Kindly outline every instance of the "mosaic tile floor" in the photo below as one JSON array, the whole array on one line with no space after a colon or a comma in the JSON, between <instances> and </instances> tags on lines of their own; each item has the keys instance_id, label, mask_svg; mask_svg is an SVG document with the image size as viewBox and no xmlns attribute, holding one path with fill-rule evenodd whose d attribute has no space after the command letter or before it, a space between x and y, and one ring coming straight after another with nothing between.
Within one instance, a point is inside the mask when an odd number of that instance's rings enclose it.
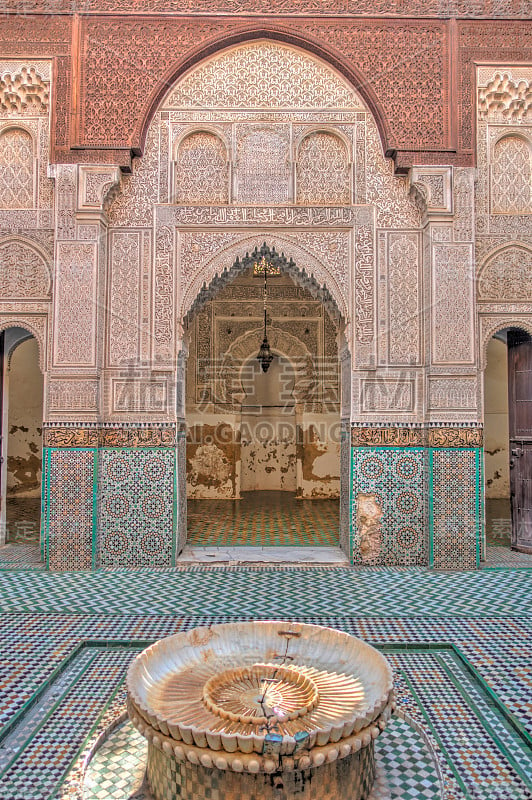
<instances>
[{"instance_id":1,"label":"mosaic tile floor","mask_svg":"<svg viewBox=\"0 0 532 800\"><path fill-rule=\"evenodd\" d=\"M240 501L222 500L189 500L187 509L188 541L189 546L311 546L338 546L339 516L339 500L297 500L293 494L285 492L262 491L243 493Z\"/></svg>"},{"instance_id":2,"label":"mosaic tile floor","mask_svg":"<svg viewBox=\"0 0 532 800\"><path fill-rule=\"evenodd\" d=\"M357 569L330 567L235 567L193 566L175 570L54 574L17 570L0 572L0 796L1 800L81 800L81 758L103 723L107 726L123 709L123 678L132 657L152 640L196 625L253 618L286 618L329 625L358 635L382 649L394 663L402 709L427 732L437 752L444 779L446 800L529 800L532 796L531 770L532 686L532 570L502 569L463 573L437 573L419 569ZM423 798L415 778L403 775L397 799Z\"/></svg>"}]
</instances>

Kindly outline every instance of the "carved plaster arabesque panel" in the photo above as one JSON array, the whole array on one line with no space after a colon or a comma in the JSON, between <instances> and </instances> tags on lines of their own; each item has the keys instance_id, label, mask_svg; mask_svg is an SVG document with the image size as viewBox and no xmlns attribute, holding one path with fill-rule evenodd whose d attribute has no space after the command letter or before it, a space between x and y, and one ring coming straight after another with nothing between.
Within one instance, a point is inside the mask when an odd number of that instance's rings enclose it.
<instances>
[{"instance_id":1,"label":"carved plaster arabesque panel","mask_svg":"<svg viewBox=\"0 0 532 800\"><path fill-rule=\"evenodd\" d=\"M17 125L3 128L0 132L0 207L7 209L29 209L34 207L35 201L35 160L34 156L35 144L32 134L23 127Z\"/></svg>"},{"instance_id":2,"label":"carved plaster arabesque panel","mask_svg":"<svg viewBox=\"0 0 532 800\"><path fill-rule=\"evenodd\" d=\"M179 146L175 168L175 202L180 203L194 202L205 204L227 203L229 199L229 161L225 146L220 137L209 131L193 131L182 140Z\"/></svg>"},{"instance_id":3,"label":"carved plaster arabesque panel","mask_svg":"<svg viewBox=\"0 0 532 800\"><path fill-rule=\"evenodd\" d=\"M490 188L491 192L491 205L492 213L519 214L532 214L532 139L522 136L508 133L495 142L492 155Z\"/></svg>"},{"instance_id":4,"label":"carved plaster arabesque panel","mask_svg":"<svg viewBox=\"0 0 532 800\"><path fill-rule=\"evenodd\" d=\"M240 124L236 126L236 160L234 174L234 195L237 203L259 205L276 204L285 204L292 199L290 151L291 147L291 140L290 126L283 124L262 123L258 124Z\"/></svg>"},{"instance_id":5,"label":"carved plaster arabesque panel","mask_svg":"<svg viewBox=\"0 0 532 800\"><path fill-rule=\"evenodd\" d=\"M110 366L118 366L125 363L134 363L138 359L140 326L139 293L141 246L141 232L132 230L122 231L113 230L110 234L110 294L108 328L108 357Z\"/></svg>"},{"instance_id":6,"label":"carved plaster arabesque panel","mask_svg":"<svg viewBox=\"0 0 532 800\"><path fill-rule=\"evenodd\" d=\"M316 131L306 135L298 146L296 165L296 199L299 204L318 204L322 205L341 204L348 204L352 202L351 195L350 160L346 145L340 137L328 131Z\"/></svg>"},{"instance_id":7,"label":"carved plaster arabesque panel","mask_svg":"<svg viewBox=\"0 0 532 800\"><path fill-rule=\"evenodd\" d=\"M198 66L186 76L171 90L163 104L163 108L242 108L246 109L287 108L363 108L362 103L348 82L322 61L305 52L278 42L266 41L256 41L224 51Z\"/></svg>"},{"instance_id":8,"label":"carved plaster arabesque panel","mask_svg":"<svg viewBox=\"0 0 532 800\"><path fill-rule=\"evenodd\" d=\"M363 378L360 383L361 395L360 407L363 414L386 412L393 414L415 413L415 402L416 396L414 379L394 378L382 378L377 379Z\"/></svg>"},{"instance_id":9,"label":"carved plaster arabesque panel","mask_svg":"<svg viewBox=\"0 0 532 800\"><path fill-rule=\"evenodd\" d=\"M432 248L433 257L432 262L432 362L436 364L447 364L473 363L475 334L473 313L474 305L473 287L474 283L472 245L466 245L433 243Z\"/></svg>"},{"instance_id":10,"label":"carved plaster arabesque panel","mask_svg":"<svg viewBox=\"0 0 532 800\"><path fill-rule=\"evenodd\" d=\"M487 257L479 273L477 286L478 298L480 302L488 301L495 302L505 301L510 302L532 302L532 247L528 248L519 243L510 243Z\"/></svg>"},{"instance_id":11,"label":"carved plaster arabesque panel","mask_svg":"<svg viewBox=\"0 0 532 800\"><path fill-rule=\"evenodd\" d=\"M388 314L386 319L388 347L388 363L392 365L411 365L420 363L421 335L421 281L419 261L420 250L419 232L388 232L387 265L387 300Z\"/></svg>"},{"instance_id":12,"label":"carved plaster arabesque panel","mask_svg":"<svg viewBox=\"0 0 532 800\"><path fill-rule=\"evenodd\" d=\"M97 315L96 300L97 283L96 272L97 249L93 243L73 241L60 241L57 245L57 257L54 299L54 345L53 360L54 366L68 366L85 368L96 366L96 319Z\"/></svg>"},{"instance_id":13,"label":"carved plaster arabesque panel","mask_svg":"<svg viewBox=\"0 0 532 800\"><path fill-rule=\"evenodd\" d=\"M0 242L0 298L4 300L49 300L51 293L51 283L50 268L43 254L31 243L25 240L11 238Z\"/></svg>"}]
</instances>

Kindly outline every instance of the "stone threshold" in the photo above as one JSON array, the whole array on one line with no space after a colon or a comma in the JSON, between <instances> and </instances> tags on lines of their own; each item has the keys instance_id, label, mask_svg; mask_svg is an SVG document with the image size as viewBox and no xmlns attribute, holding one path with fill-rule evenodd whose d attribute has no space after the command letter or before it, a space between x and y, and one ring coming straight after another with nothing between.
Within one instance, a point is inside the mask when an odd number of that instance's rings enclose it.
<instances>
[{"instance_id":1,"label":"stone threshold","mask_svg":"<svg viewBox=\"0 0 532 800\"><path fill-rule=\"evenodd\" d=\"M186 546L177 559L177 565L199 563L223 564L232 565L260 563L269 564L281 563L295 565L303 564L349 566L349 562L345 553L338 547L294 547L290 546L264 547L239 546L235 547L198 547Z\"/></svg>"}]
</instances>

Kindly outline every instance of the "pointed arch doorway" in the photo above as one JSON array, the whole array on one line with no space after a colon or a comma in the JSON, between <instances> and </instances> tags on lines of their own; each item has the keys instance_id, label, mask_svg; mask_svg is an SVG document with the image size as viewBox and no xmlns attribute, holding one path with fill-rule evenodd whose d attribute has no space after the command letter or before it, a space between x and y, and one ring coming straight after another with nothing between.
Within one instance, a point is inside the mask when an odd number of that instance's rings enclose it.
<instances>
[{"instance_id":1,"label":"pointed arch doorway","mask_svg":"<svg viewBox=\"0 0 532 800\"><path fill-rule=\"evenodd\" d=\"M532 336L526 331L516 326L508 326L495 334L488 343L486 367L484 375L485 417L485 481L486 503L486 542L488 546L509 548L526 553L532 553Z\"/></svg>"},{"instance_id":2,"label":"pointed arch doorway","mask_svg":"<svg viewBox=\"0 0 532 800\"><path fill-rule=\"evenodd\" d=\"M188 545L199 547L339 547L339 510L342 491L340 471L340 387L338 340L343 338L343 323L330 293L303 270L265 243L233 264L201 291L186 320L189 342L186 398L187 446ZM263 335L263 282L259 263L268 261L267 308L267 329L273 360L267 374L261 371L257 356Z\"/></svg>"},{"instance_id":3,"label":"pointed arch doorway","mask_svg":"<svg viewBox=\"0 0 532 800\"><path fill-rule=\"evenodd\" d=\"M41 561L40 552L42 457L43 377L39 364L39 346L33 334L23 327L14 326L0 332L0 420L1 466L0 475L1 497L1 544L5 546L1 561L20 564L36 564Z\"/></svg>"}]
</instances>

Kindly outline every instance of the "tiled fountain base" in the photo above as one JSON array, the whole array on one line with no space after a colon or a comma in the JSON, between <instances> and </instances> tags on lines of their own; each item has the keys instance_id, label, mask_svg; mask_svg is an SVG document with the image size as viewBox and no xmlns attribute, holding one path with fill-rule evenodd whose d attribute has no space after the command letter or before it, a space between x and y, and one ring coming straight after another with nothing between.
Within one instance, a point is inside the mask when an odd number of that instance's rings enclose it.
<instances>
[{"instance_id":1,"label":"tiled fountain base","mask_svg":"<svg viewBox=\"0 0 532 800\"><path fill-rule=\"evenodd\" d=\"M440 800L445 796L441 774L434 753L425 737L407 720L396 716L376 742L375 750L376 760L376 780L368 800ZM147 756L147 742L127 720L115 728L104 742L95 751L86 770L83 783L83 800L152 800L152 796L144 781ZM214 794L211 800L224 800Z\"/></svg>"}]
</instances>

